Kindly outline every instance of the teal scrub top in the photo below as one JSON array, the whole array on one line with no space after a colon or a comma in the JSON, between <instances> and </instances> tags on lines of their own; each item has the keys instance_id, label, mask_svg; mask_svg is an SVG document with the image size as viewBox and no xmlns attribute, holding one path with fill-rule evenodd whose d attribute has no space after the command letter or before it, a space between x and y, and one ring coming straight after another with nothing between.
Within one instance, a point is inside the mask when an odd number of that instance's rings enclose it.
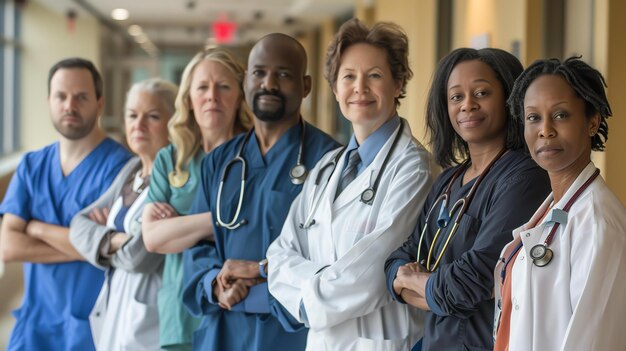
<instances>
[{"instance_id":1,"label":"teal scrub top","mask_svg":"<svg viewBox=\"0 0 626 351\"><path fill-rule=\"evenodd\" d=\"M162 287L158 296L158 304L160 324L160 344L163 349L172 350L191 350L192 335L199 324L200 319L191 316L182 304L182 282L183 276L182 253L167 254L165 258ZM158 202L168 203L176 210L179 215L188 215L199 183L200 170L201 162L205 154L201 149L191 160L188 168L189 178L183 187L177 188L169 185L168 174L174 170L176 151L174 145L170 144L159 151L155 160L152 171L147 203Z\"/></svg>"}]
</instances>

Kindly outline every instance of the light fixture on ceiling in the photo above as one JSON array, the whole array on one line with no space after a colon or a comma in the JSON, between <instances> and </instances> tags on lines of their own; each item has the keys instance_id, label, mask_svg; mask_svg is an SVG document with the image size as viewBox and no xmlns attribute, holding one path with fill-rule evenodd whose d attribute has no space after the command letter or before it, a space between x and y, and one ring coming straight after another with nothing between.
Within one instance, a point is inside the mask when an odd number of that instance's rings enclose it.
<instances>
[{"instance_id":1,"label":"light fixture on ceiling","mask_svg":"<svg viewBox=\"0 0 626 351\"><path fill-rule=\"evenodd\" d=\"M127 20L129 17L129 11L125 9L121 8L117 8L117 9L112 10L111 15L112 19L120 21Z\"/></svg>"},{"instance_id":2,"label":"light fixture on ceiling","mask_svg":"<svg viewBox=\"0 0 626 351\"><path fill-rule=\"evenodd\" d=\"M131 36L136 37L142 34L143 33L143 29L138 25L134 24L128 27L128 32Z\"/></svg>"}]
</instances>

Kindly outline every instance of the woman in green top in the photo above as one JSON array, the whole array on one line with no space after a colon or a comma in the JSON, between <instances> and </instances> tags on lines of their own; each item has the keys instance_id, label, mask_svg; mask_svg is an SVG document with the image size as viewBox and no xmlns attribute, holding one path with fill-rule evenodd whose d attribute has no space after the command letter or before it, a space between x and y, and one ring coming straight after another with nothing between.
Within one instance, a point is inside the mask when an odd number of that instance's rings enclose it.
<instances>
[{"instance_id":1,"label":"woman in green top","mask_svg":"<svg viewBox=\"0 0 626 351\"><path fill-rule=\"evenodd\" d=\"M202 51L193 58L184 70L178 95L176 99L176 112L168 124L169 134L172 144L160 150L154 163L147 202L143 214L143 237L147 250L167 254L163 274L163 284L158 297L160 325L160 344L163 349L174 350L191 350L192 335L199 322L187 312L182 304L182 251L192 246L200 240L212 240L213 231L211 213L206 213L186 216L194 199L199 181L201 161L205 154L237 134L246 131L251 125L251 114L245 102L242 87L244 69L229 52L223 49L214 48Z\"/></svg>"}]
</instances>

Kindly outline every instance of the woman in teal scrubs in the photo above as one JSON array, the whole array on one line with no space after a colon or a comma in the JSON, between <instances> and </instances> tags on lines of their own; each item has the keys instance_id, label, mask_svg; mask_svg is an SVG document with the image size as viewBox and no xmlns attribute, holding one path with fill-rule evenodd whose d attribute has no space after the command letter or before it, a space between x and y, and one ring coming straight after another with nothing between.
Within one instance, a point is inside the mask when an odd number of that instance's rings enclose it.
<instances>
[{"instance_id":1,"label":"woman in teal scrubs","mask_svg":"<svg viewBox=\"0 0 626 351\"><path fill-rule=\"evenodd\" d=\"M244 69L227 50L217 48L203 51L197 54L185 68L176 102L176 113L169 124L169 133L172 144L162 149L157 156L151 176L151 184L143 217L143 231L144 241L148 250L166 254L162 287L159 293L158 301L160 324L160 348L171 350L190 350L192 334L199 322L185 310L182 304L182 251L192 246L201 239L212 237L211 214L207 212L193 215L188 214L199 183L200 165L205 154L237 134L246 130L251 125L251 115L244 101L242 87Z\"/></svg>"}]
</instances>

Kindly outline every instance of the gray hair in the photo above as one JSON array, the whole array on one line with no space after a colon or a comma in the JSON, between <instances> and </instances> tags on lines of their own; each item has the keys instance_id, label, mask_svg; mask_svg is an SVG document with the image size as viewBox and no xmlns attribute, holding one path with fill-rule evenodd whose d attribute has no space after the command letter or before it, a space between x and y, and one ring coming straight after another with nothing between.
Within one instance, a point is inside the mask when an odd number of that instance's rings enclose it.
<instances>
[{"instance_id":1,"label":"gray hair","mask_svg":"<svg viewBox=\"0 0 626 351\"><path fill-rule=\"evenodd\" d=\"M134 83L128 91L126 97L126 107L133 96L142 91L145 91L153 94L157 96L159 100L167 110L170 115L169 117L175 113L175 101L178 91L178 87L174 84L160 78L153 78Z\"/></svg>"}]
</instances>

